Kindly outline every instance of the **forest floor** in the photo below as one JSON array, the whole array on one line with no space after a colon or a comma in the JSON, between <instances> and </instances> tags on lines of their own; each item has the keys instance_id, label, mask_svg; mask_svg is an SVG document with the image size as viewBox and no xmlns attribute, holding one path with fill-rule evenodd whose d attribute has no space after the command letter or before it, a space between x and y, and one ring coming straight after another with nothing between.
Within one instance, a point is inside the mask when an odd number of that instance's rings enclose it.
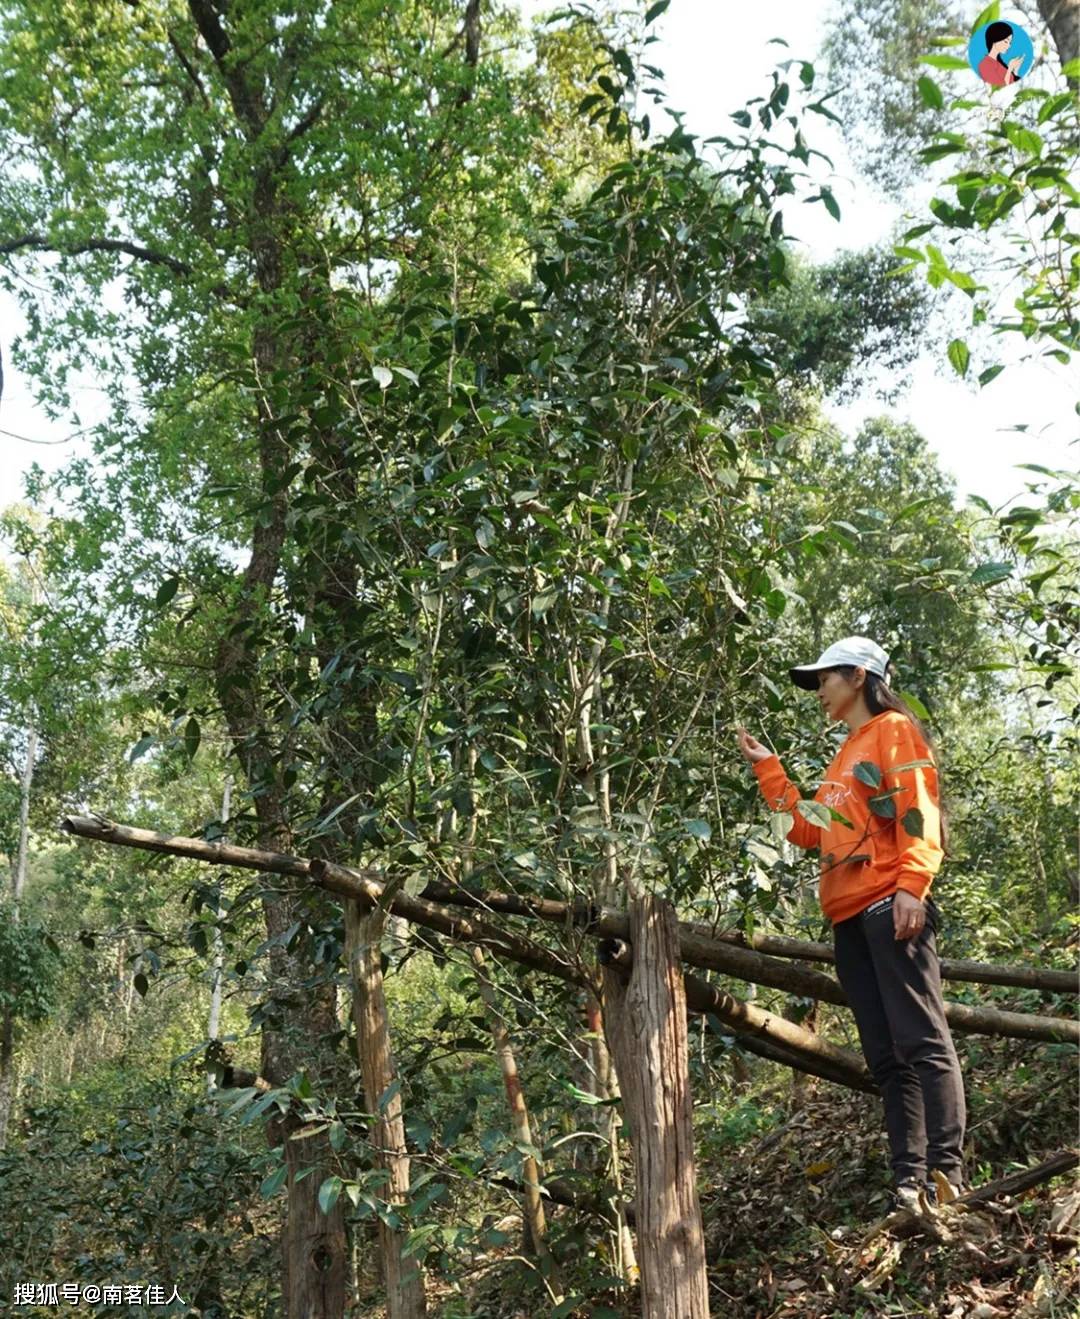
<instances>
[{"instance_id":1,"label":"forest floor","mask_svg":"<svg viewBox=\"0 0 1080 1319\"><path fill-rule=\"evenodd\" d=\"M729 1319L872 1319L880 1315L941 1319L1080 1319L1080 1179L1074 1171L1010 1199L996 1201L994 1212L939 1211L949 1240L934 1240L924 1231L880 1230L869 1243L865 1239L884 1215L891 1180L880 1100L814 1080L797 1096L787 1075L777 1069L775 1082L736 1100L724 1130L699 1123L699 1186L706 1236L712 1314ZM1012 1040L969 1039L958 1041L968 1098L967 1179L975 1186L1035 1164L1078 1141L1076 1053L1070 1048ZM481 1319L528 1319L552 1313L520 1262L494 1258L466 1292L435 1313ZM630 1316L638 1312L612 1292L559 1312L566 1316Z\"/></svg>"}]
</instances>

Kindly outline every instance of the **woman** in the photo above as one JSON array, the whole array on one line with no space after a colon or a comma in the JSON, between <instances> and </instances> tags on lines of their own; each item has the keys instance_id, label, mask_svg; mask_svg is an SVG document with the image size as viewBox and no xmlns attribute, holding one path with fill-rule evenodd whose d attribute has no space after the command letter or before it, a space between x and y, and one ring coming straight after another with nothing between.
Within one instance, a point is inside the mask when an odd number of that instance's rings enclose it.
<instances>
[{"instance_id":1,"label":"woman","mask_svg":"<svg viewBox=\"0 0 1080 1319\"><path fill-rule=\"evenodd\" d=\"M962 1073L945 1017L935 939L939 912L928 890L943 857L937 775L931 743L917 718L889 688L889 656L868 637L848 637L829 647L815 663L791 668L790 676L799 687L815 691L828 719L845 723L849 730L813 799L831 809L827 828L809 822L798 809L800 796L774 753L739 727L738 742L771 809L789 812L793 822L786 838L801 847L821 849L820 905L833 924L837 973L853 1011L867 1064L882 1094L895 1184L891 1207L917 1208L920 1188L936 1204L933 1168L941 1170L958 1194L965 1189L962 1152L966 1115Z\"/></svg>"},{"instance_id":2,"label":"woman","mask_svg":"<svg viewBox=\"0 0 1080 1319\"><path fill-rule=\"evenodd\" d=\"M1011 45L1013 37L1012 27L1007 22L994 22L988 25L985 34L987 53L979 63L978 70L980 78L994 86L1009 85L1020 78L1019 69L1023 62L1023 55L1016 57L1007 64L1003 57Z\"/></svg>"}]
</instances>

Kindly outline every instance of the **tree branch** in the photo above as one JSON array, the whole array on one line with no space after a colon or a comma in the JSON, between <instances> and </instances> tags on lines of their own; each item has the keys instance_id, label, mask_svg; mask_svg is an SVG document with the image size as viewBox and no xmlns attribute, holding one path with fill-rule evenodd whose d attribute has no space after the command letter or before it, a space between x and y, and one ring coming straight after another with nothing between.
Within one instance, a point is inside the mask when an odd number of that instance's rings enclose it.
<instances>
[{"instance_id":1,"label":"tree branch","mask_svg":"<svg viewBox=\"0 0 1080 1319\"><path fill-rule=\"evenodd\" d=\"M209 100L208 96L197 71L187 57L173 32L169 30L168 35L169 43L191 81L198 90L204 106L209 107Z\"/></svg>"},{"instance_id":2,"label":"tree branch","mask_svg":"<svg viewBox=\"0 0 1080 1319\"><path fill-rule=\"evenodd\" d=\"M126 240L102 238L90 239L67 246L61 246L40 233L28 233L0 244L0 256L25 249L51 251L70 256L91 252L107 252L125 254L147 263L165 266L177 274L189 277L194 273L190 265L167 254L150 249Z\"/></svg>"},{"instance_id":3,"label":"tree branch","mask_svg":"<svg viewBox=\"0 0 1080 1319\"><path fill-rule=\"evenodd\" d=\"M622 928L609 924L613 914L587 904L567 904L560 901L499 892L468 890L438 881L429 882L420 895L427 900L486 911L493 914L520 915L596 931L622 938ZM771 958L834 963L834 950L826 943L758 933L748 937L741 932L717 932L702 923L680 922L683 959L691 964L730 973L737 962L725 957L722 964L713 965L711 949L717 944L755 951ZM941 958L942 979L983 984L1039 989L1051 993L1078 993L1077 972L1035 967L1005 966L958 959ZM798 993L813 988L811 982L800 980L775 985Z\"/></svg>"},{"instance_id":4,"label":"tree branch","mask_svg":"<svg viewBox=\"0 0 1080 1319\"><path fill-rule=\"evenodd\" d=\"M189 8L199 32L213 56L227 90L236 115L246 127L249 139L255 139L262 133L266 117L259 97L253 93L233 61L228 60L233 47L221 24L219 16L210 0L188 0Z\"/></svg>"},{"instance_id":5,"label":"tree branch","mask_svg":"<svg viewBox=\"0 0 1080 1319\"><path fill-rule=\"evenodd\" d=\"M319 117L325 105L325 98L320 97L289 132L286 141L291 143L297 140L313 126Z\"/></svg>"}]
</instances>

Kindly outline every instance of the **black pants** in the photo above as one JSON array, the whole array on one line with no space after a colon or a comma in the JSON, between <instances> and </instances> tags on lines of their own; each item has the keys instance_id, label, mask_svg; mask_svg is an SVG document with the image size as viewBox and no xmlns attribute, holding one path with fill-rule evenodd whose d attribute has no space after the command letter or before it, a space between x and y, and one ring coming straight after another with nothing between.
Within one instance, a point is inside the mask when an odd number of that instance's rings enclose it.
<instances>
[{"instance_id":1,"label":"black pants","mask_svg":"<svg viewBox=\"0 0 1080 1319\"><path fill-rule=\"evenodd\" d=\"M927 922L917 935L904 940L895 939L892 895L834 926L836 969L855 1016L863 1052L883 1099L893 1172L896 1180L924 1180L930 1168L938 1168L955 1184L961 1183L966 1112L962 1072L944 1013L939 962L935 939L940 914L931 896L926 895Z\"/></svg>"}]
</instances>

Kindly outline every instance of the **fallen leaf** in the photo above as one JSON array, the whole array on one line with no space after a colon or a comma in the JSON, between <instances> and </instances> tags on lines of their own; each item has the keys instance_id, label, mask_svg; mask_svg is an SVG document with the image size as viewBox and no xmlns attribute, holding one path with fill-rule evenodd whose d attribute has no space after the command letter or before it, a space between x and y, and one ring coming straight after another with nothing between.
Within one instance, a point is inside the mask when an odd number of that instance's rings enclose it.
<instances>
[{"instance_id":1,"label":"fallen leaf","mask_svg":"<svg viewBox=\"0 0 1080 1319\"><path fill-rule=\"evenodd\" d=\"M1053 1203L1050 1220L1050 1230L1055 1233L1064 1233L1067 1227L1080 1212L1080 1190L1079 1190Z\"/></svg>"}]
</instances>

